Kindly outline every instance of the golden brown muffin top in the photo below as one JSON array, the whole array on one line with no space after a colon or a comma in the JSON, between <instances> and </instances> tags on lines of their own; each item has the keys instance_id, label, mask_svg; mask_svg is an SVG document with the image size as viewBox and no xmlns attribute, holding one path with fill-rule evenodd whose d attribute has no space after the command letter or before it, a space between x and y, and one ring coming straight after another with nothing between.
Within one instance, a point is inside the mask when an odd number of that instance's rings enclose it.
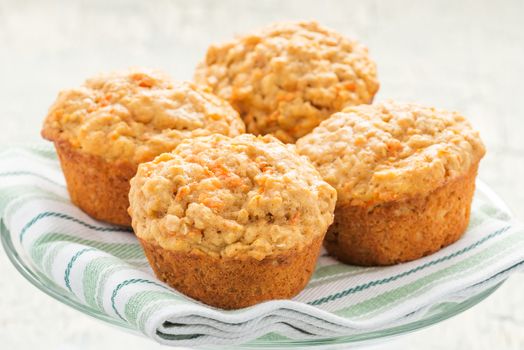
<instances>
[{"instance_id":1,"label":"golden brown muffin top","mask_svg":"<svg viewBox=\"0 0 524 350\"><path fill-rule=\"evenodd\" d=\"M314 22L290 22L273 24L254 33L242 36L222 44L210 45L204 61L198 66L195 75L195 80L200 83L209 85L215 93L229 101L239 112L246 124L248 132L256 134L272 134L284 142L292 142L309 132L323 120L348 105L354 105L371 102L379 87L375 65L368 55L367 48L355 41L346 38L334 31L325 28Z\"/></svg>"},{"instance_id":2,"label":"golden brown muffin top","mask_svg":"<svg viewBox=\"0 0 524 350\"><path fill-rule=\"evenodd\" d=\"M389 101L377 104L349 107L324 121L310 134L298 140L296 145L299 153L307 156L316 166L325 180L337 189L339 203L349 203L353 205L372 205L427 194L449 181L466 174L470 168L478 163L485 153L485 149L479 135L462 115L454 112L412 104Z\"/></svg>"},{"instance_id":3,"label":"golden brown muffin top","mask_svg":"<svg viewBox=\"0 0 524 350\"><path fill-rule=\"evenodd\" d=\"M165 249L188 252L199 251L215 256L240 258L251 257L260 260L267 256L295 248L300 249L325 232L333 220L333 214L336 198L336 191L322 179L319 173L306 158L298 155L292 145L286 146L272 136L256 136L245 134L234 138L218 135L184 140L173 152L160 155L152 161L139 165L137 174L131 181L129 212L135 233L142 239L156 242Z\"/></svg>"},{"instance_id":4,"label":"golden brown muffin top","mask_svg":"<svg viewBox=\"0 0 524 350\"><path fill-rule=\"evenodd\" d=\"M239 135L245 131L245 126L235 110L226 102L215 96L206 88L201 88L189 82L174 82L162 73L154 70L136 68L128 70L99 75L88 80L80 87L62 91L49 111L42 132L43 137L53 141L67 141L75 148L92 155L100 156L109 161L127 161L135 164L153 159L157 154L173 150L183 139L217 133L233 136Z\"/></svg>"}]
</instances>

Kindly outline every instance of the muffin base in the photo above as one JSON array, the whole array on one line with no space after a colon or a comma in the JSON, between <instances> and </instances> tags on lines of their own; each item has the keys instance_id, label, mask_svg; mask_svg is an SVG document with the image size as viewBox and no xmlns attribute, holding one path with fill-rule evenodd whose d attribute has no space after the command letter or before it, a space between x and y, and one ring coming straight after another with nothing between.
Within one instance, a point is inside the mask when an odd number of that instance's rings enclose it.
<instances>
[{"instance_id":1,"label":"muffin base","mask_svg":"<svg viewBox=\"0 0 524 350\"><path fill-rule=\"evenodd\" d=\"M299 293L307 284L315 268L323 237L323 234L301 250L293 249L284 253L259 260L249 257L239 259L214 257L202 252L182 252L172 251L162 248L155 242L151 242L139 239L143 247L148 260L157 277L182 293L190 297L209 305L225 309L236 309L250 306L265 301L273 299L288 299Z\"/></svg>"},{"instance_id":2,"label":"muffin base","mask_svg":"<svg viewBox=\"0 0 524 350\"><path fill-rule=\"evenodd\" d=\"M344 205L338 205L335 210L335 217L333 225L329 228L324 244L328 252L341 261L350 264L366 266L383 265L389 265L414 260L435 252L459 239L465 231L469 222L471 203L474 191L478 164L475 164L466 175L449 182L426 196L413 198L396 202L389 202L371 207Z\"/></svg>"},{"instance_id":3,"label":"muffin base","mask_svg":"<svg viewBox=\"0 0 524 350\"><path fill-rule=\"evenodd\" d=\"M109 163L100 157L91 155L76 150L66 141L55 141L55 145L66 181L69 194L72 202L89 215L96 219L118 225L131 226L131 219L127 211L129 204L128 194L130 186L129 182L136 172L136 167L128 163L123 162L117 163Z\"/></svg>"}]
</instances>

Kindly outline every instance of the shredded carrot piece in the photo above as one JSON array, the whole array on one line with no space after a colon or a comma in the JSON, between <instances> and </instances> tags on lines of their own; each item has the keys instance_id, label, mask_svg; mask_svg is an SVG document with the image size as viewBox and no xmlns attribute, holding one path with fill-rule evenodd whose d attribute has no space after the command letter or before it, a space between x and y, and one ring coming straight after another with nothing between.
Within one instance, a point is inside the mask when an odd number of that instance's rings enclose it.
<instances>
[{"instance_id":1,"label":"shredded carrot piece","mask_svg":"<svg viewBox=\"0 0 524 350\"><path fill-rule=\"evenodd\" d=\"M349 82L345 84L345 88L348 90L353 91L355 90L356 86L354 82Z\"/></svg>"},{"instance_id":2,"label":"shredded carrot piece","mask_svg":"<svg viewBox=\"0 0 524 350\"><path fill-rule=\"evenodd\" d=\"M223 207L223 203L222 201L215 198L207 198L201 202L208 207L212 209L218 209Z\"/></svg>"},{"instance_id":3,"label":"shredded carrot piece","mask_svg":"<svg viewBox=\"0 0 524 350\"><path fill-rule=\"evenodd\" d=\"M214 163L208 167L214 174L215 176L220 177L227 176L231 173L230 172L223 164L219 163Z\"/></svg>"},{"instance_id":4,"label":"shredded carrot piece","mask_svg":"<svg viewBox=\"0 0 524 350\"><path fill-rule=\"evenodd\" d=\"M231 176L227 178L226 182L229 187L238 187L242 185L242 183L243 183L241 178L235 175L236 176L232 177Z\"/></svg>"},{"instance_id":5,"label":"shredded carrot piece","mask_svg":"<svg viewBox=\"0 0 524 350\"><path fill-rule=\"evenodd\" d=\"M278 119L279 113L278 111L275 111L272 113L267 117L269 121L276 121Z\"/></svg>"},{"instance_id":6,"label":"shredded carrot piece","mask_svg":"<svg viewBox=\"0 0 524 350\"><path fill-rule=\"evenodd\" d=\"M293 216L292 218L291 216L290 222L291 224L295 224L298 223L298 222L300 218L300 212L296 212Z\"/></svg>"},{"instance_id":7,"label":"shredded carrot piece","mask_svg":"<svg viewBox=\"0 0 524 350\"><path fill-rule=\"evenodd\" d=\"M189 194L190 190L189 186L182 186L178 191L175 197L176 200L180 200L184 197L185 197Z\"/></svg>"},{"instance_id":8,"label":"shredded carrot piece","mask_svg":"<svg viewBox=\"0 0 524 350\"><path fill-rule=\"evenodd\" d=\"M294 99L294 94L290 93L286 93L284 94L279 94L276 98L276 100L280 102L280 101L284 101L288 102Z\"/></svg>"}]
</instances>

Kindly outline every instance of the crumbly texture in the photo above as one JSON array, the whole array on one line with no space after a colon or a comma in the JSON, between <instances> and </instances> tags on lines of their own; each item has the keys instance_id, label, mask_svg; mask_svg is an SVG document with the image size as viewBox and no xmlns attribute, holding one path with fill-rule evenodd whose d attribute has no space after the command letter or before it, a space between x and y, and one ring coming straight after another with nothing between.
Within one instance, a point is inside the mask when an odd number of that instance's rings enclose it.
<instances>
[{"instance_id":1,"label":"crumbly texture","mask_svg":"<svg viewBox=\"0 0 524 350\"><path fill-rule=\"evenodd\" d=\"M100 75L87 80L81 87L62 91L50 109L42 131L44 137L53 141L67 141L72 147L88 154L101 157L110 162L120 161L135 164L153 159L156 155L173 150L183 139L217 133L232 136L239 135L245 131L245 127L237 112L226 102L215 96L208 90L187 82L175 83L160 72L138 68L124 71Z\"/></svg>"},{"instance_id":2,"label":"crumbly texture","mask_svg":"<svg viewBox=\"0 0 524 350\"><path fill-rule=\"evenodd\" d=\"M413 260L430 254L458 240L466 230L469 222L471 203L474 191L477 165L474 165L466 174L447 183L426 196L419 196L401 201L384 203L373 207L354 206L349 204L337 205L335 213L335 222L330 227L325 239L324 244L329 253L345 263L357 265L389 265Z\"/></svg>"},{"instance_id":3,"label":"crumbly texture","mask_svg":"<svg viewBox=\"0 0 524 350\"><path fill-rule=\"evenodd\" d=\"M374 62L369 58L367 48L355 41L346 38L338 33L323 27L314 22L289 22L274 24L256 32L225 43L212 45L208 50L204 61L197 68L194 78L197 82L210 85L215 93L228 100L239 112L246 124L248 132L256 134L272 134L284 142L292 142L309 132L323 120L348 105L355 105L371 102L379 87Z\"/></svg>"},{"instance_id":4,"label":"crumbly texture","mask_svg":"<svg viewBox=\"0 0 524 350\"><path fill-rule=\"evenodd\" d=\"M250 306L265 301L275 299L289 299L296 295L306 286L314 270L324 235L320 235L309 244L301 249L293 248L285 252L260 260L249 257L241 258L214 257L198 251L194 251L189 253L164 249L155 242L140 240L150 264L158 278L188 296L203 302L209 305L226 309L236 309Z\"/></svg>"},{"instance_id":5,"label":"crumbly texture","mask_svg":"<svg viewBox=\"0 0 524 350\"><path fill-rule=\"evenodd\" d=\"M272 136L258 137L246 134L234 138L218 135L187 140L180 144L173 152L160 155L154 161L141 164L136 175L131 182L129 214L131 214L133 227L138 237L144 240L157 243L164 249L187 252L200 251L215 257L241 258L246 256L259 260L293 248L300 249L310 244L314 238L324 235L333 218L333 212L336 200L336 191L321 179L320 175L310 162L296 153L292 145L286 146Z\"/></svg>"},{"instance_id":6,"label":"crumbly texture","mask_svg":"<svg viewBox=\"0 0 524 350\"><path fill-rule=\"evenodd\" d=\"M77 150L66 141L57 141L55 145L67 185L68 191L72 202L95 219L123 226L131 226L131 219L127 211L129 204L128 195L130 186L129 181L136 172L136 166L126 162L114 163L105 162L101 157L94 156Z\"/></svg>"},{"instance_id":7,"label":"crumbly texture","mask_svg":"<svg viewBox=\"0 0 524 350\"><path fill-rule=\"evenodd\" d=\"M368 206L420 196L425 196L446 183L465 175L483 157L485 150L479 135L462 115L455 112L409 104L388 101L380 104L349 107L324 121L310 134L298 140L296 145L299 153L307 156L315 165L325 180L337 189L339 204Z\"/></svg>"}]
</instances>

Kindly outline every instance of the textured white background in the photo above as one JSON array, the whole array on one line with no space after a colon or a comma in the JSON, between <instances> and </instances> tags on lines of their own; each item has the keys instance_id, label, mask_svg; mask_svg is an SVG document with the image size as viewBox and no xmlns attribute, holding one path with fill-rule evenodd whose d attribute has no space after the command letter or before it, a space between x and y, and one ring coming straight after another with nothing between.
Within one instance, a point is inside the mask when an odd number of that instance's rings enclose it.
<instances>
[{"instance_id":1,"label":"textured white background","mask_svg":"<svg viewBox=\"0 0 524 350\"><path fill-rule=\"evenodd\" d=\"M494 188L508 203L519 218L524 220L524 79L524 0L492 1L417 1L413 0L339 1L323 0L229 1L30 1L0 0L0 142L32 142L38 140L40 124L59 89L80 84L85 77L98 72L135 65L145 65L164 69L177 79L190 79L195 63L202 58L208 44L277 20L290 19L314 19L347 35L356 37L369 46L371 54L378 64L381 86L377 99L394 98L459 110L469 117L487 144L488 154L481 164L480 177ZM38 291L17 274L4 255L0 252L0 348L5 349L157 349L158 345L101 324L51 299ZM389 345L402 349L494 349L524 349L524 274L514 276L494 295L477 307L441 324L404 337Z\"/></svg>"}]
</instances>

